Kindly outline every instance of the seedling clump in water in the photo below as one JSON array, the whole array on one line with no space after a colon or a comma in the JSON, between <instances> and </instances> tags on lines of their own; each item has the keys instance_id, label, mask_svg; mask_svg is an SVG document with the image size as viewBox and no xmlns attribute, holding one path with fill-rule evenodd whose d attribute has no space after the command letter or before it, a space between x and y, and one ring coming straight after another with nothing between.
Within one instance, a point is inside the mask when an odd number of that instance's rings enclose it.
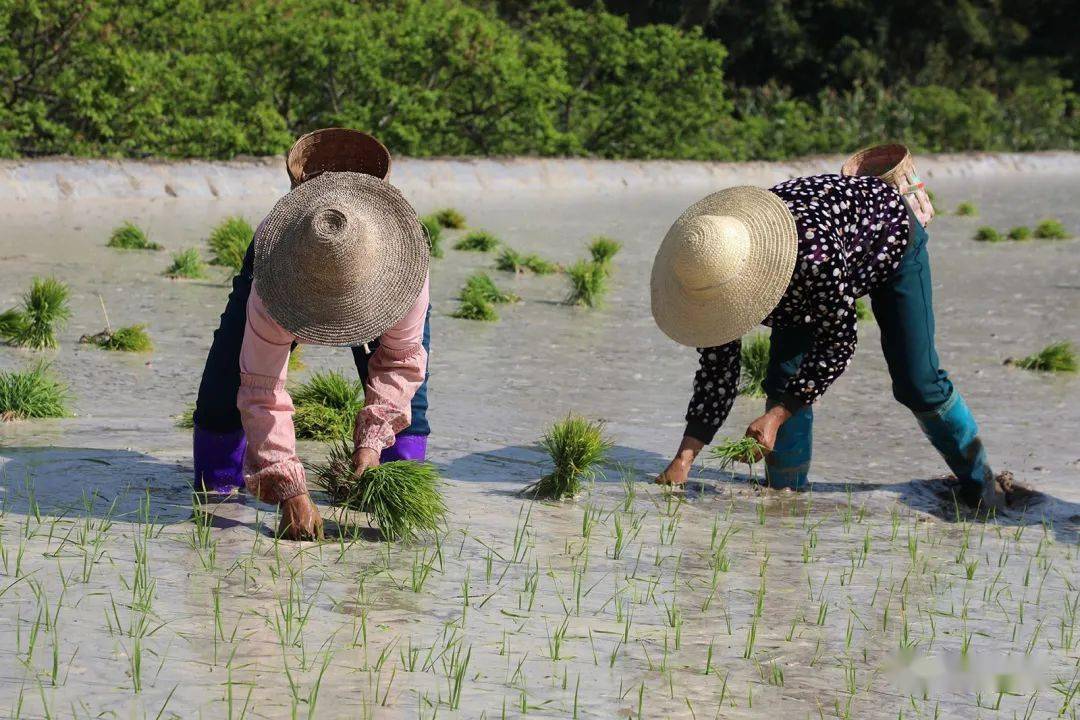
<instances>
[{"instance_id":1,"label":"seedling clump in water","mask_svg":"<svg viewBox=\"0 0 1080 720\"><path fill-rule=\"evenodd\" d=\"M454 245L454 250L465 251L490 252L496 248L500 243L499 239L491 233L482 230L478 230L469 233Z\"/></svg>"},{"instance_id":2,"label":"seedling clump in water","mask_svg":"<svg viewBox=\"0 0 1080 720\"><path fill-rule=\"evenodd\" d=\"M357 414L363 407L363 387L359 380L350 380L337 371L316 372L308 381L296 387L291 393L295 405L294 422L295 431L297 439L334 440L351 435Z\"/></svg>"},{"instance_id":3,"label":"seedling clump in water","mask_svg":"<svg viewBox=\"0 0 1080 720\"><path fill-rule=\"evenodd\" d=\"M64 417L69 414L67 407L68 395L66 387L49 375L47 365L39 364L35 368L22 372L0 372L0 420L5 421L20 419Z\"/></svg>"},{"instance_id":4,"label":"seedling clump in water","mask_svg":"<svg viewBox=\"0 0 1080 720\"><path fill-rule=\"evenodd\" d=\"M108 247L120 249L151 250L161 250L162 246L155 242L150 241L147 234L138 226L130 222L126 222L113 231L107 244Z\"/></svg>"},{"instance_id":5,"label":"seedling clump in water","mask_svg":"<svg viewBox=\"0 0 1080 720\"><path fill-rule=\"evenodd\" d=\"M442 227L449 229L463 229L466 224L465 216L460 212L454 208L444 208L434 213L434 216Z\"/></svg>"},{"instance_id":6,"label":"seedling clump in water","mask_svg":"<svg viewBox=\"0 0 1080 720\"><path fill-rule=\"evenodd\" d=\"M545 260L534 254L523 254L510 248L505 248L496 260L496 269L503 271L518 273L531 272L538 275L546 275L555 273L558 268L555 264Z\"/></svg>"},{"instance_id":7,"label":"seedling clump in water","mask_svg":"<svg viewBox=\"0 0 1080 720\"><path fill-rule=\"evenodd\" d=\"M740 357L742 384L739 390L740 394L752 397L763 397L765 393L763 385L767 372L771 347L770 337L764 333L756 333L748 339L744 339L741 345Z\"/></svg>"},{"instance_id":8,"label":"seedling clump in water","mask_svg":"<svg viewBox=\"0 0 1080 720\"><path fill-rule=\"evenodd\" d=\"M438 218L434 215L430 215L420 218L421 224L424 228L428 239L431 257L436 258L442 258L444 254L441 243L443 228Z\"/></svg>"},{"instance_id":9,"label":"seedling clump in water","mask_svg":"<svg viewBox=\"0 0 1080 720\"><path fill-rule=\"evenodd\" d=\"M581 260L567 268L567 275L570 285L570 290L564 302L569 305L581 305L593 308L598 307L607 291L608 272L605 265L594 261Z\"/></svg>"},{"instance_id":10,"label":"seedling clump in water","mask_svg":"<svg viewBox=\"0 0 1080 720\"><path fill-rule=\"evenodd\" d=\"M490 293L478 285L467 283L459 297L459 308L452 314L453 318L480 321L493 322L498 320L498 315L494 307L494 301L489 299Z\"/></svg>"},{"instance_id":11,"label":"seedling clump in water","mask_svg":"<svg viewBox=\"0 0 1080 720\"><path fill-rule=\"evenodd\" d=\"M855 307L856 317L858 321L872 321L875 319L869 303L863 298L859 298L856 300Z\"/></svg>"},{"instance_id":12,"label":"seedling clump in water","mask_svg":"<svg viewBox=\"0 0 1080 720\"><path fill-rule=\"evenodd\" d=\"M23 296L22 307L9 310L0 315L0 336L11 345L36 349L57 348L56 330L63 326L70 317L71 311L68 304L69 290L65 284L53 278L34 278L30 289Z\"/></svg>"},{"instance_id":13,"label":"seedling clump in water","mask_svg":"<svg viewBox=\"0 0 1080 720\"><path fill-rule=\"evenodd\" d=\"M543 437L541 444L548 452L555 466L553 471L524 489L523 493L537 498L557 500L573 497L581 493L587 483L591 482L600 472L598 466L604 462L613 444L604 436L602 423L590 421L570 414L566 419L555 423Z\"/></svg>"},{"instance_id":14,"label":"seedling clump in water","mask_svg":"<svg viewBox=\"0 0 1080 720\"><path fill-rule=\"evenodd\" d=\"M978 228L974 237L976 241L983 242L996 243L1005 240L995 228L988 226L983 226Z\"/></svg>"},{"instance_id":15,"label":"seedling clump in water","mask_svg":"<svg viewBox=\"0 0 1080 720\"><path fill-rule=\"evenodd\" d=\"M329 495L332 503L338 506L370 514L387 539L410 541L416 539L419 535L436 531L445 519L446 507L439 489L440 477L433 465L414 461L393 461L368 469L360 477L354 473L352 463L352 442L340 438L332 447L325 463L312 466L314 484Z\"/></svg>"},{"instance_id":16,"label":"seedling clump in water","mask_svg":"<svg viewBox=\"0 0 1080 720\"><path fill-rule=\"evenodd\" d=\"M967 201L960 203L957 207L955 213L957 216L968 217L972 217L978 214L977 208L974 203Z\"/></svg>"},{"instance_id":17,"label":"seedling clump in water","mask_svg":"<svg viewBox=\"0 0 1080 720\"><path fill-rule=\"evenodd\" d=\"M1010 240L1017 241L1023 241L1031 239L1032 235L1031 229L1025 226L1017 226L1010 229L1007 236Z\"/></svg>"},{"instance_id":18,"label":"seedling clump in water","mask_svg":"<svg viewBox=\"0 0 1080 720\"><path fill-rule=\"evenodd\" d=\"M514 303L520 301L520 297L512 293L505 292L498 288L492 279L486 273L478 272L468 278L462 292L462 296L471 293L475 293L489 302L499 304Z\"/></svg>"},{"instance_id":19,"label":"seedling clump in water","mask_svg":"<svg viewBox=\"0 0 1080 720\"><path fill-rule=\"evenodd\" d=\"M1029 370L1044 372L1061 373L1075 373L1078 369L1078 364L1076 350L1072 343L1067 341L1060 341L1049 345L1038 352L1019 360L1007 359L1005 363Z\"/></svg>"},{"instance_id":20,"label":"seedling clump in water","mask_svg":"<svg viewBox=\"0 0 1080 720\"><path fill-rule=\"evenodd\" d=\"M252 241L254 231L250 224L241 217L235 216L227 218L214 228L208 239L211 255L211 264L227 267L237 272L241 270L248 246Z\"/></svg>"},{"instance_id":21,"label":"seedling clump in water","mask_svg":"<svg viewBox=\"0 0 1080 720\"><path fill-rule=\"evenodd\" d=\"M176 428L185 429L193 429L195 424L194 421L194 416L195 406L192 404L179 414L174 416Z\"/></svg>"},{"instance_id":22,"label":"seedling clump in water","mask_svg":"<svg viewBox=\"0 0 1080 720\"><path fill-rule=\"evenodd\" d=\"M196 248L190 248L173 254L172 263L163 274L167 277L177 279L201 279L206 277L205 264L202 260Z\"/></svg>"},{"instance_id":23,"label":"seedling clump in water","mask_svg":"<svg viewBox=\"0 0 1080 720\"><path fill-rule=\"evenodd\" d=\"M1069 237L1062 222L1056 219L1045 219L1036 226L1035 233L1036 237L1042 239L1066 239Z\"/></svg>"},{"instance_id":24,"label":"seedling clump in water","mask_svg":"<svg viewBox=\"0 0 1080 720\"><path fill-rule=\"evenodd\" d=\"M78 342L82 344L93 344L105 350L128 352L150 352L153 348L153 344L146 330L146 326L142 324L136 324L131 326L123 327L116 330L107 329L95 335L83 335Z\"/></svg>"},{"instance_id":25,"label":"seedling clump in water","mask_svg":"<svg viewBox=\"0 0 1080 720\"><path fill-rule=\"evenodd\" d=\"M594 239L588 248L593 261L602 265L610 271L610 264L615 256L622 247L621 243L611 238L603 236L599 236Z\"/></svg>"}]
</instances>

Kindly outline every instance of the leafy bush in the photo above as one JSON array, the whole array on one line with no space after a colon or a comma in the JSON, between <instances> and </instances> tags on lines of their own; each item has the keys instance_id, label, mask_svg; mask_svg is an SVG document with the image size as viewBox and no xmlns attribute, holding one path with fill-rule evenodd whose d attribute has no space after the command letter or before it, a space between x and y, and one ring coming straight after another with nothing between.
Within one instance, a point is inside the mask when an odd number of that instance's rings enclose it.
<instances>
[{"instance_id":1,"label":"leafy bush","mask_svg":"<svg viewBox=\"0 0 1080 720\"><path fill-rule=\"evenodd\" d=\"M454 250L467 251L489 252L495 249L500 243L499 239L491 233L482 230L478 230L469 233L454 245Z\"/></svg>"},{"instance_id":2,"label":"leafy bush","mask_svg":"<svg viewBox=\"0 0 1080 720\"><path fill-rule=\"evenodd\" d=\"M104 350L128 352L149 352L154 348L145 325L141 324L119 328L114 331L108 329L93 336L85 335L80 339L80 343L96 345Z\"/></svg>"},{"instance_id":3,"label":"leafy bush","mask_svg":"<svg viewBox=\"0 0 1080 720\"><path fill-rule=\"evenodd\" d=\"M339 371L315 372L307 381L294 388L291 393L295 409L293 421L297 438L326 441L351 436L357 414L363 407L364 388L360 381L347 378Z\"/></svg>"},{"instance_id":4,"label":"leafy bush","mask_svg":"<svg viewBox=\"0 0 1080 720\"><path fill-rule=\"evenodd\" d=\"M538 498L557 500L573 497L581 493L587 483L592 482L600 472L598 466L604 462L613 444L604 434L604 425L600 422L594 422L570 414L566 419L555 423L544 435L541 444L548 453L555 467L552 471L524 489L523 494Z\"/></svg>"},{"instance_id":5,"label":"leafy bush","mask_svg":"<svg viewBox=\"0 0 1080 720\"><path fill-rule=\"evenodd\" d=\"M65 284L53 278L34 278L30 289L23 296L21 308L13 308L0 315L0 336L11 345L27 347L38 350L57 347L56 331L64 326L70 317L71 311L68 303L69 289Z\"/></svg>"},{"instance_id":6,"label":"leafy bush","mask_svg":"<svg viewBox=\"0 0 1080 720\"><path fill-rule=\"evenodd\" d=\"M444 254L441 243L443 229L437 217L433 215L430 215L420 218L421 224L424 228L429 242L431 258L442 258Z\"/></svg>"},{"instance_id":7,"label":"leafy bush","mask_svg":"<svg viewBox=\"0 0 1080 720\"><path fill-rule=\"evenodd\" d=\"M1055 219L1045 219L1036 226L1035 233L1036 237L1042 239L1067 239L1069 236L1062 222Z\"/></svg>"},{"instance_id":8,"label":"leafy bush","mask_svg":"<svg viewBox=\"0 0 1080 720\"><path fill-rule=\"evenodd\" d=\"M464 214L453 208L445 208L434 213L434 216L443 228L452 229L463 229L466 225L466 220Z\"/></svg>"},{"instance_id":9,"label":"leafy bush","mask_svg":"<svg viewBox=\"0 0 1080 720\"><path fill-rule=\"evenodd\" d=\"M592 308L599 307L607 291L608 275L607 267L599 262L581 260L570 266L566 271L570 286L570 290L564 302L569 305L580 305Z\"/></svg>"},{"instance_id":10,"label":"leafy bush","mask_svg":"<svg viewBox=\"0 0 1080 720\"><path fill-rule=\"evenodd\" d=\"M988 226L982 226L976 230L974 238L976 241L983 242L995 243L1003 241L1005 238L995 228Z\"/></svg>"},{"instance_id":11,"label":"leafy bush","mask_svg":"<svg viewBox=\"0 0 1080 720\"><path fill-rule=\"evenodd\" d=\"M227 267L238 273L242 268L247 249L253 239L254 231L250 224L242 217L234 216L225 219L212 230L208 240L211 256L210 264Z\"/></svg>"},{"instance_id":12,"label":"leafy bush","mask_svg":"<svg viewBox=\"0 0 1080 720\"><path fill-rule=\"evenodd\" d=\"M68 393L67 388L51 376L46 365L40 363L32 369L22 372L0 372L0 422L21 419L63 417L69 414L67 407Z\"/></svg>"},{"instance_id":13,"label":"leafy bush","mask_svg":"<svg viewBox=\"0 0 1080 720\"><path fill-rule=\"evenodd\" d=\"M196 248L190 248L173 254L172 263L163 274L167 277L178 279L200 279L206 277L206 268Z\"/></svg>"},{"instance_id":14,"label":"leafy bush","mask_svg":"<svg viewBox=\"0 0 1080 720\"><path fill-rule=\"evenodd\" d=\"M765 393L763 384L766 377L771 349L771 341L769 335L761 331L743 339L740 350L741 380L740 394L755 397L763 397Z\"/></svg>"},{"instance_id":15,"label":"leafy bush","mask_svg":"<svg viewBox=\"0 0 1080 720\"><path fill-rule=\"evenodd\" d=\"M155 242L150 241L146 233L138 226L130 222L126 222L113 231L107 244L108 247L129 250L161 250L162 246Z\"/></svg>"},{"instance_id":16,"label":"leafy bush","mask_svg":"<svg viewBox=\"0 0 1080 720\"><path fill-rule=\"evenodd\" d=\"M1023 241L1028 240L1032 237L1032 233L1031 229L1025 226L1017 226L1010 229L1007 236L1010 240L1017 241Z\"/></svg>"}]
</instances>

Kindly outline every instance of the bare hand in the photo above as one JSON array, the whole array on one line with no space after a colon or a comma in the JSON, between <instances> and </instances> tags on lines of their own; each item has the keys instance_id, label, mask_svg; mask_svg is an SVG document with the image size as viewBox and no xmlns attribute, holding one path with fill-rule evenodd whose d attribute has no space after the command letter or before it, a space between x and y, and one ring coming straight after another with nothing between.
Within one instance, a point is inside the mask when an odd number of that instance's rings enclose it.
<instances>
[{"instance_id":1,"label":"bare hand","mask_svg":"<svg viewBox=\"0 0 1080 720\"><path fill-rule=\"evenodd\" d=\"M280 517L278 532L280 536L289 540L323 540L323 523L320 513L307 493L287 499L279 505Z\"/></svg>"},{"instance_id":2,"label":"bare hand","mask_svg":"<svg viewBox=\"0 0 1080 720\"><path fill-rule=\"evenodd\" d=\"M687 482L689 473L694 460L704 447L704 443L686 435L682 440L675 456L666 469L655 479L655 483L665 485L681 486Z\"/></svg>"},{"instance_id":3,"label":"bare hand","mask_svg":"<svg viewBox=\"0 0 1080 720\"><path fill-rule=\"evenodd\" d=\"M764 448L764 452L760 450L756 451L753 458L747 458L744 460L755 462L761 460L774 449L778 432L781 426L792 414L784 405L776 405L751 423L745 432L745 436L751 438Z\"/></svg>"},{"instance_id":4,"label":"bare hand","mask_svg":"<svg viewBox=\"0 0 1080 720\"><path fill-rule=\"evenodd\" d=\"M357 476L362 475L364 471L370 468L374 468L380 466L380 460L379 453L373 449L360 447L354 450L352 458L353 470Z\"/></svg>"}]
</instances>

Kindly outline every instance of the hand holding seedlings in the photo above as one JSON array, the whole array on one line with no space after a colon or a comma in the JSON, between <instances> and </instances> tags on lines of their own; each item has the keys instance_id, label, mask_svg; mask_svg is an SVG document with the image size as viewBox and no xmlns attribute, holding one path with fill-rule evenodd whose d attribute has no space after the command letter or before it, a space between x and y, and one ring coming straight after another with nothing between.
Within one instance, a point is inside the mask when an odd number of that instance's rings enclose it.
<instances>
[{"instance_id":1,"label":"hand holding seedlings","mask_svg":"<svg viewBox=\"0 0 1080 720\"><path fill-rule=\"evenodd\" d=\"M774 448L778 431L783 423L794 414L781 403L772 407L748 426L744 436L753 439L758 446L749 449L747 457L737 459L748 463L760 461Z\"/></svg>"},{"instance_id":2,"label":"hand holding seedlings","mask_svg":"<svg viewBox=\"0 0 1080 720\"><path fill-rule=\"evenodd\" d=\"M379 467L380 463L379 453L370 448L358 447L352 452L352 464L353 472L357 475L362 475L366 470Z\"/></svg>"},{"instance_id":3,"label":"hand holding seedlings","mask_svg":"<svg viewBox=\"0 0 1080 720\"><path fill-rule=\"evenodd\" d=\"M279 505L280 517L278 532L280 536L290 540L323 540L323 524L321 515L308 494L305 493L285 500Z\"/></svg>"}]
</instances>

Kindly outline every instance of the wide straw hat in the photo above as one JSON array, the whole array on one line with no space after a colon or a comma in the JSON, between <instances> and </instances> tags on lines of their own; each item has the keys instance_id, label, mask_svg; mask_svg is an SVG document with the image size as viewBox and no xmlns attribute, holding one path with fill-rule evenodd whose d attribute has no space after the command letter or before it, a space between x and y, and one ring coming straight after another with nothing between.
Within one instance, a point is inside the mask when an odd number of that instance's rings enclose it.
<instances>
[{"instance_id":1,"label":"wide straw hat","mask_svg":"<svg viewBox=\"0 0 1080 720\"><path fill-rule=\"evenodd\" d=\"M301 136L293 145L286 157L287 170L293 187L324 172L351 172L362 173L385 180L389 175L391 163L390 153L385 146L372 136L358 131L345 128L324 128Z\"/></svg>"},{"instance_id":2,"label":"wide straw hat","mask_svg":"<svg viewBox=\"0 0 1080 720\"><path fill-rule=\"evenodd\" d=\"M841 169L841 174L847 176L876 176L891 186L904 197L912 211L924 226L929 224L934 218L935 212L924 183L917 173L912 155L905 145L895 143L868 147L858 151L845 161Z\"/></svg>"},{"instance_id":3,"label":"wide straw hat","mask_svg":"<svg viewBox=\"0 0 1080 720\"><path fill-rule=\"evenodd\" d=\"M404 317L418 297L426 280L430 253L426 236L413 208L395 187L367 174L326 172L295 188L278 201L255 235L254 284L271 317L301 341L320 345L357 346L374 340Z\"/></svg>"},{"instance_id":4,"label":"wide straw hat","mask_svg":"<svg viewBox=\"0 0 1080 720\"><path fill-rule=\"evenodd\" d=\"M784 203L773 193L759 188L743 186L726 189L710 195L689 207L671 226L657 253L651 274L651 302L653 317L662 331L678 343L696 348L722 345L739 338L763 320L777 305L787 288L795 266L798 244L794 218Z\"/></svg>"}]
</instances>

